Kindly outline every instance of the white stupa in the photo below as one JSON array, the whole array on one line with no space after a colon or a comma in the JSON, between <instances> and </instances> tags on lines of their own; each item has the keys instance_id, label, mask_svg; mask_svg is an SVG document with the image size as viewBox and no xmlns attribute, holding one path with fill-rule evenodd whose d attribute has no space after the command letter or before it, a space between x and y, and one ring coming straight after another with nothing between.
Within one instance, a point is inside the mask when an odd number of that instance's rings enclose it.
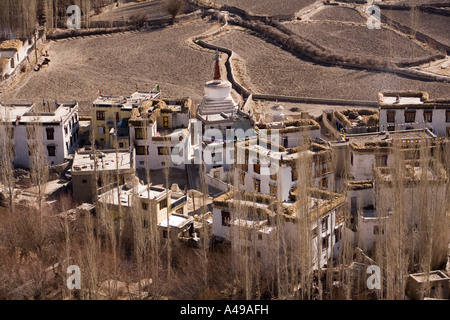
<instances>
[{"instance_id":1,"label":"white stupa","mask_svg":"<svg viewBox=\"0 0 450 320\"><path fill-rule=\"evenodd\" d=\"M224 114L229 117L233 115L236 111L237 105L231 95L232 85L229 81L221 79L221 76L219 63L220 57L217 50L216 52L214 74L214 80L208 81L204 86L205 95L199 106L198 111L199 115L204 118L216 115Z\"/></svg>"}]
</instances>

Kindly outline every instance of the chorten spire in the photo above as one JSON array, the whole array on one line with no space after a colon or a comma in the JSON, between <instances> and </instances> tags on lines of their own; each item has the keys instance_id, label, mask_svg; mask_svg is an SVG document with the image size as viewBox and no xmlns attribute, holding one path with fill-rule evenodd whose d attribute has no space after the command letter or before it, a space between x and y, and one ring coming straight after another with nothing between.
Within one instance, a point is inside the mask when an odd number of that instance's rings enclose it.
<instances>
[{"instance_id":1,"label":"chorten spire","mask_svg":"<svg viewBox=\"0 0 450 320\"><path fill-rule=\"evenodd\" d=\"M214 61L215 59L214 74L214 80L221 80L220 66L219 63L220 59L219 54L217 49Z\"/></svg>"}]
</instances>

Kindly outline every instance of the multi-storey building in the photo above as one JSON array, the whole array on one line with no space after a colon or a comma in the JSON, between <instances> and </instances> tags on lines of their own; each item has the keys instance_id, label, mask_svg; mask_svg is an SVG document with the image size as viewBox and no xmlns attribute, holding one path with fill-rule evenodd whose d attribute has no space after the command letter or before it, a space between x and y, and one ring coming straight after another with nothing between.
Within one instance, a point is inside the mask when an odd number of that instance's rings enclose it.
<instances>
[{"instance_id":1,"label":"multi-storey building","mask_svg":"<svg viewBox=\"0 0 450 320\"><path fill-rule=\"evenodd\" d=\"M8 137L14 145L14 166L26 168L30 168L31 164L30 158L33 153L33 148L39 152L45 152L47 160L49 165L55 165L64 163L70 153L73 153L77 145L78 137L78 103L70 104L56 104L54 111L48 111L40 110L35 104L18 104L0 105L0 118L3 125L8 125L9 130ZM41 108L45 109L45 105Z\"/></svg>"},{"instance_id":2,"label":"multi-storey building","mask_svg":"<svg viewBox=\"0 0 450 320\"><path fill-rule=\"evenodd\" d=\"M388 92L380 92L378 96L379 114L379 120L380 130L390 131L414 129L424 128L428 128L435 134L440 137L450 137L450 99L430 99L427 92L411 92L407 91L403 92L390 91Z\"/></svg>"}]
</instances>

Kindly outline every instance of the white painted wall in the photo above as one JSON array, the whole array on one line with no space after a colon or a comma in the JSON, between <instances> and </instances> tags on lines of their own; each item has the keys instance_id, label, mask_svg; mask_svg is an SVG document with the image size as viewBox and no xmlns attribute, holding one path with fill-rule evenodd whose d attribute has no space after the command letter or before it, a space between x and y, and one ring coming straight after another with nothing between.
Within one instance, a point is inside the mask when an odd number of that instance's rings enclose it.
<instances>
[{"instance_id":1,"label":"white painted wall","mask_svg":"<svg viewBox=\"0 0 450 320\"><path fill-rule=\"evenodd\" d=\"M435 134L441 137L446 136L447 128L450 128L450 122L446 122L446 109L414 109L416 112L415 122L419 122L416 124L405 124L405 109L390 109L394 111L395 111L395 130L404 130L407 128L411 127L415 129L428 128L428 124L423 122L424 120L424 110L430 110L433 112L431 125L434 129L430 130ZM394 125L394 123L387 123L387 113L389 109L380 109L380 114L379 123L383 130L387 131L387 126Z\"/></svg>"}]
</instances>

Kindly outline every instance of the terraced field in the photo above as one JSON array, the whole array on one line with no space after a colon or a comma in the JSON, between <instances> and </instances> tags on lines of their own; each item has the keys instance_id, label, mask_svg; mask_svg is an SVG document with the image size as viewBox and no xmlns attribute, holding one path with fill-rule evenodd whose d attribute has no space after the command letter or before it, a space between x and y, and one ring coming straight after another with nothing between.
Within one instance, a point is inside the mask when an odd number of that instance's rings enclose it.
<instances>
[{"instance_id":1,"label":"terraced field","mask_svg":"<svg viewBox=\"0 0 450 320\"><path fill-rule=\"evenodd\" d=\"M167 18L171 18L167 11L167 4L165 0L152 0L139 3L134 2L124 3L119 6L92 17L90 21L127 21L133 18L133 16L140 16L145 15L146 18L151 20L154 19ZM182 13L188 12L186 5Z\"/></svg>"},{"instance_id":2,"label":"terraced field","mask_svg":"<svg viewBox=\"0 0 450 320\"><path fill-rule=\"evenodd\" d=\"M371 72L318 65L300 59L282 49L244 31L233 31L215 39L209 42L233 49L246 63L246 73L256 92L260 93L315 97L376 101L377 93L382 90L422 90L429 91L431 97L450 97L450 84L416 80L403 77L391 73Z\"/></svg>"},{"instance_id":3,"label":"terraced field","mask_svg":"<svg viewBox=\"0 0 450 320\"><path fill-rule=\"evenodd\" d=\"M185 24L176 25L153 31L131 32L106 36L101 36L62 40L51 42L48 46L51 61L48 67L42 69L38 72L30 71L26 73L19 83L7 89L0 97L6 101L22 99L39 102L43 99L55 99L61 101L79 101L86 110L97 96L99 88L103 94L122 95L129 95L135 88L152 90L158 82L164 95L174 97L190 96L197 100L203 98L203 84L211 78L214 54L206 51L197 50L186 45L184 41L189 37L200 34L213 26L214 22L198 21Z\"/></svg>"},{"instance_id":4,"label":"terraced field","mask_svg":"<svg viewBox=\"0 0 450 320\"><path fill-rule=\"evenodd\" d=\"M299 35L316 43L338 54L354 55L358 56L367 57L395 58L399 59L403 58L408 59L424 58L433 54L432 52L426 49L421 45L406 37L386 28L376 29L370 29L365 25L354 25L344 24L337 22L289 22L284 25Z\"/></svg>"},{"instance_id":5,"label":"terraced field","mask_svg":"<svg viewBox=\"0 0 450 320\"><path fill-rule=\"evenodd\" d=\"M417 10L383 10L382 13L388 17L406 26L425 34L450 47L450 33L447 31L450 30L450 16L446 16L441 14L434 14Z\"/></svg>"},{"instance_id":6,"label":"terraced field","mask_svg":"<svg viewBox=\"0 0 450 320\"><path fill-rule=\"evenodd\" d=\"M246 11L252 14L259 15L283 15L294 14L300 10L318 1L316 0L279 0L275 1L271 0L259 0L255 1L251 0L211 0L215 3L221 5L227 5L237 7Z\"/></svg>"},{"instance_id":7,"label":"terraced field","mask_svg":"<svg viewBox=\"0 0 450 320\"><path fill-rule=\"evenodd\" d=\"M338 21L345 22L366 23L366 19L364 19L362 15L356 10L352 8L345 7L339 6L325 6L325 7L313 15L312 15L310 19L315 20L319 20Z\"/></svg>"}]
</instances>

